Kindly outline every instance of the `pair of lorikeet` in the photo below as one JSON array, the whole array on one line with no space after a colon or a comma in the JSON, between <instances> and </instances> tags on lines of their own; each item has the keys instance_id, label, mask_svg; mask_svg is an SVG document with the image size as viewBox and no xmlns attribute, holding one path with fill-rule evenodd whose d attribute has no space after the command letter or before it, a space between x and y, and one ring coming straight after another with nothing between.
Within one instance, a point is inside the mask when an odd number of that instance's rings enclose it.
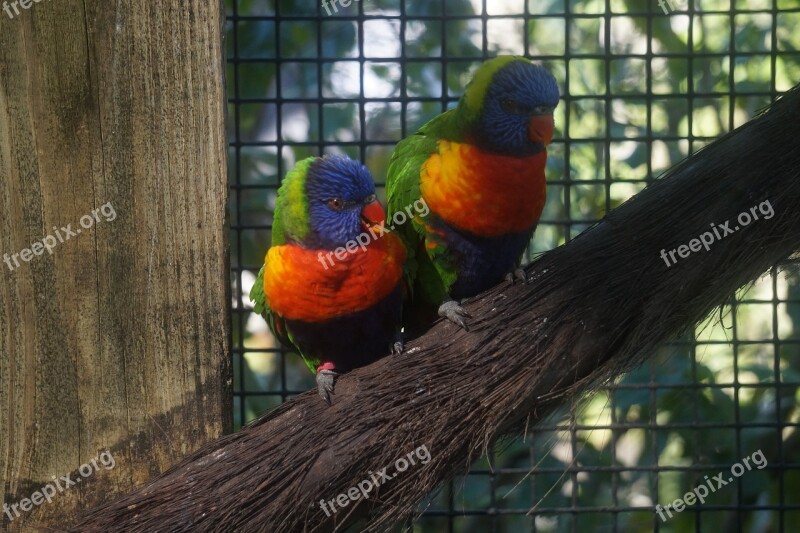
<instances>
[{"instance_id":1,"label":"pair of lorikeet","mask_svg":"<svg viewBox=\"0 0 800 533\"><path fill-rule=\"evenodd\" d=\"M396 353L402 352L401 326L421 322L438 314L465 328L469 316L459 301L484 291L502 280L526 279L519 261L532 236L544 206L546 149L554 132L553 112L560 97L555 79L546 70L521 57L501 56L481 64L455 108L443 113L397 145L388 170L387 187L389 219L401 212L414 216L391 232L385 225L386 216L376 197L372 175L362 164L345 157L309 158L298 163L280 186L275 209L272 243L251 293L255 312L262 314L281 343L300 354L317 378L319 393L328 404L337 374L373 362L391 349ZM428 208L423 215L408 208L421 200Z\"/></svg>"}]
</instances>

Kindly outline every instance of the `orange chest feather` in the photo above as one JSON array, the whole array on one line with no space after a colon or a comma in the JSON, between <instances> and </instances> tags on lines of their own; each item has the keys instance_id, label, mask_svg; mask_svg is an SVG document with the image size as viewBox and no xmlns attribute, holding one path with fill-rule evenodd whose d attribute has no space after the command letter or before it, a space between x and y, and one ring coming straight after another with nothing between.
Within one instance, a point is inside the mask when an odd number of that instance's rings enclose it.
<instances>
[{"instance_id":1,"label":"orange chest feather","mask_svg":"<svg viewBox=\"0 0 800 533\"><path fill-rule=\"evenodd\" d=\"M268 306L283 318L313 322L320 322L367 309L381 301L396 288L402 277L405 249L397 237L390 233L369 243L364 250L357 248L355 252L348 252L342 260L324 250L309 250L296 245L272 246L265 257L264 290Z\"/></svg>"},{"instance_id":2,"label":"orange chest feather","mask_svg":"<svg viewBox=\"0 0 800 533\"><path fill-rule=\"evenodd\" d=\"M421 194L433 212L452 225L477 235L489 237L528 230L538 221L545 203L546 193L545 168L547 155L545 151L523 158L489 154L469 145L440 140L437 153L433 154L421 168Z\"/></svg>"}]
</instances>

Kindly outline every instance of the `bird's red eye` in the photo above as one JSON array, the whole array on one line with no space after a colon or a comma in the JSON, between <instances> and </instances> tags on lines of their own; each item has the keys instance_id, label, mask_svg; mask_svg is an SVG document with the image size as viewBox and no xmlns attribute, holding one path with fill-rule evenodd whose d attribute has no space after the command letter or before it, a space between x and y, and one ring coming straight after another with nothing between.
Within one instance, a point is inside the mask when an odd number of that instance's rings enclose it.
<instances>
[{"instance_id":1,"label":"bird's red eye","mask_svg":"<svg viewBox=\"0 0 800 533\"><path fill-rule=\"evenodd\" d=\"M345 204L343 200L339 198L332 198L327 201L327 204L331 209L336 210L342 210Z\"/></svg>"},{"instance_id":2,"label":"bird's red eye","mask_svg":"<svg viewBox=\"0 0 800 533\"><path fill-rule=\"evenodd\" d=\"M525 114L529 111L525 106L518 103L510 99L506 98L500 102L502 110L510 113L517 114Z\"/></svg>"}]
</instances>

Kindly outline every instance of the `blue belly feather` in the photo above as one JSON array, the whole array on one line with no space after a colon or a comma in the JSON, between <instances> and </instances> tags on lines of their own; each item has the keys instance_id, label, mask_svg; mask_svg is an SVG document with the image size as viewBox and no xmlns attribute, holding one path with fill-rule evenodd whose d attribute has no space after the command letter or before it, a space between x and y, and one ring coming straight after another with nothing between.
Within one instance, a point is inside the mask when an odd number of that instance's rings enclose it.
<instances>
[{"instance_id":1,"label":"blue belly feather","mask_svg":"<svg viewBox=\"0 0 800 533\"><path fill-rule=\"evenodd\" d=\"M504 279L505 275L516 268L524 251L528 245L534 232L536 225L526 231L507 234L495 237L481 237L450 226L437 217L432 223L444 231L450 261L456 266L458 276L450 291L450 296L456 300L476 295L492 287Z\"/></svg>"}]
</instances>

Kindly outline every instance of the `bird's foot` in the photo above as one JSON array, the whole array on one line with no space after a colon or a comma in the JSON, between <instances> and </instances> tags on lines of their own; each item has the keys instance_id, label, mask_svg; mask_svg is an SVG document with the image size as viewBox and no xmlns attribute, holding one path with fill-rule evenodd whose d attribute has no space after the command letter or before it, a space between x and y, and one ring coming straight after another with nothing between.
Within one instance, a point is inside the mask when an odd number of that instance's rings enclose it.
<instances>
[{"instance_id":1,"label":"bird's foot","mask_svg":"<svg viewBox=\"0 0 800 533\"><path fill-rule=\"evenodd\" d=\"M326 363L317 368L316 380L320 396L330 407L331 403L331 395L334 391L335 381L339 374L333 370L335 366L331 363Z\"/></svg>"},{"instance_id":2,"label":"bird's foot","mask_svg":"<svg viewBox=\"0 0 800 533\"><path fill-rule=\"evenodd\" d=\"M394 342L392 346L391 353L393 355L402 355L404 347L404 345L402 329L395 331Z\"/></svg>"},{"instance_id":3,"label":"bird's foot","mask_svg":"<svg viewBox=\"0 0 800 533\"><path fill-rule=\"evenodd\" d=\"M468 331L468 328L464 318L472 318L470 314L460 305L460 303L454 300L447 300L441 304L438 310L438 315L446 318L466 331Z\"/></svg>"},{"instance_id":4,"label":"bird's foot","mask_svg":"<svg viewBox=\"0 0 800 533\"><path fill-rule=\"evenodd\" d=\"M402 355L404 347L404 344L401 338L399 338L394 341L391 351L391 355Z\"/></svg>"},{"instance_id":5,"label":"bird's foot","mask_svg":"<svg viewBox=\"0 0 800 533\"><path fill-rule=\"evenodd\" d=\"M517 268L512 272L506 273L505 280L508 281L513 286L519 279L523 284L527 284L529 280L525 271L521 268Z\"/></svg>"}]
</instances>

